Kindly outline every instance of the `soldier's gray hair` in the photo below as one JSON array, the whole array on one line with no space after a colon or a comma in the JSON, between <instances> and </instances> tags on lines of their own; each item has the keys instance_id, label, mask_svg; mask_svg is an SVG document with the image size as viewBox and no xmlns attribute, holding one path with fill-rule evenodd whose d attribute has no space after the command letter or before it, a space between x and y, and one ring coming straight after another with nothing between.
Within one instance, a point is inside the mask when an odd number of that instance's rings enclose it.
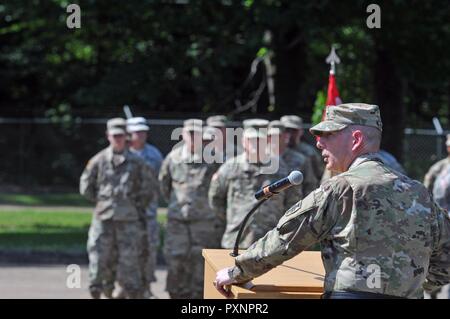
<instances>
[{"instance_id":1,"label":"soldier's gray hair","mask_svg":"<svg viewBox=\"0 0 450 319\"><path fill-rule=\"evenodd\" d=\"M362 132L366 139L365 145L367 149L369 149L372 151L378 151L380 147L381 141L381 135L382 137L381 131L374 127L358 125L350 125L349 128L353 131L358 130Z\"/></svg>"}]
</instances>

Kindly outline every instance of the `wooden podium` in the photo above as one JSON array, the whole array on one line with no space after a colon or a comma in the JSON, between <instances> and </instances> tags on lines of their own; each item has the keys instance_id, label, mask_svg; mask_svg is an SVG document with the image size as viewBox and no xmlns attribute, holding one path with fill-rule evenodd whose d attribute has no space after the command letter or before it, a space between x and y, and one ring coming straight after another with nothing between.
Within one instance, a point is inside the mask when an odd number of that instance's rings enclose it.
<instances>
[{"instance_id":1,"label":"wooden podium","mask_svg":"<svg viewBox=\"0 0 450 319\"><path fill-rule=\"evenodd\" d=\"M320 254L320 252L310 251L305 251L265 274L242 286L231 285L231 291L235 299L257 298L282 298L319 299L323 291L323 285L325 272ZM234 258L230 256L231 250L219 249L204 249L202 254L205 260L204 287L204 299L225 299L216 289L213 284L218 270L234 265Z\"/></svg>"}]
</instances>

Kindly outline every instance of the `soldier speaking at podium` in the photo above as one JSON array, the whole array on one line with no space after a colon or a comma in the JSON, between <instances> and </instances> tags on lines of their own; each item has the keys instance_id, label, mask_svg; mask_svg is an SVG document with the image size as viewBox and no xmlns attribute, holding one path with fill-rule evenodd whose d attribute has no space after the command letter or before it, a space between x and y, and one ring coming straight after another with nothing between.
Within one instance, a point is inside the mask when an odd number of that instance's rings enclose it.
<instances>
[{"instance_id":1,"label":"soldier speaking at podium","mask_svg":"<svg viewBox=\"0 0 450 319\"><path fill-rule=\"evenodd\" d=\"M279 221L276 227L250 246L244 253L235 259L235 266L217 271L215 285L222 294L227 295L226 285L245 282L266 272L303 251L316 242L321 242L323 263L326 272L323 298L345 299L384 298L423 298L423 291L431 292L450 282L450 216L434 202L426 188L420 183L387 167L377 154L380 145L382 125L378 106L357 103L328 106L324 121L309 129L317 138L317 144L327 168L338 173L289 209Z\"/></svg>"}]
</instances>

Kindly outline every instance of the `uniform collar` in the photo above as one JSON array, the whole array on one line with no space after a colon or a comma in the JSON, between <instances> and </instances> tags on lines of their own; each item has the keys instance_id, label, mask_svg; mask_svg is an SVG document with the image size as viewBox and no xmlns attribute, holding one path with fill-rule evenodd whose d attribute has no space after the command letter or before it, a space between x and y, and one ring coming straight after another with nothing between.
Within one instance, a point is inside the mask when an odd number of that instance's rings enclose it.
<instances>
[{"instance_id":1,"label":"uniform collar","mask_svg":"<svg viewBox=\"0 0 450 319\"><path fill-rule=\"evenodd\" d=\"M112 163L113 163L113 156L115 156L117 160L117 163L115 164L119 165L126 161L126 160L128 156L128 149L125 149L122 153L118 154L113 152L113 149L110 145L107 149L106 154L107 160Z\"/></svg>"},{"instance_id":2,"label":"uniform collar","mask_svg":"<svg viewBox=\"0 0 450 319\"><path fill-rule=\"evenodd\" d=\"M202 161L202 154L197 152L193 153L190 152L185 144L182 146L181 155L181 161L184 163L201 163Z\"/></svg>"},{"instance_id":3,"label":"uniform collar","mask_svg":"<svg viewBox=\"0 0 450 319\"><path fill-rule=\"evenodd\" d=\"M252 171L258 172L262 172L267 168L269 164L268 163L272 163L272 161L278 160L273 156L271 156L271 161L267 163L252 163L249 162L245 152L240 156L242 156L240 160L240 161L242 164L243 171L250 172L254 172Z\"/></svg>"},{"instance_id":4,"label":"uniform collar","mask_svg":"<svg viewBox=\"0 0 450 319\"><path fill-rule=\"evenodd\" d=\"M357 157L352 163L349 167L348 170L350 170L354 168L367 161L376 161L383 162L383 161L379 154L377 152L375 153L371 153L363 154Z\"/></svg>"}]
</instances>

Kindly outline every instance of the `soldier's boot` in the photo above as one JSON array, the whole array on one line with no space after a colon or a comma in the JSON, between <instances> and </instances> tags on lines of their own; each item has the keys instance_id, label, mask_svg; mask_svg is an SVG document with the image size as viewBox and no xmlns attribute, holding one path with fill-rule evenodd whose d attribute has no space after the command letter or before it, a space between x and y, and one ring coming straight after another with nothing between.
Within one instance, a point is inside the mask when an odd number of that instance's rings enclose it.
<instances>
[{"instance_id":1,"label":"soldier's boot","mask_svg":"<svg viewBox=\"0 0 450 319\"><path fill-rule=\"evenodd\" d=\"M127 294L128 299L142 299L144 298L144 294L143 291L133 290L128 290L130 291L126 291L126 296Z\"/></svg>"},{"instance_id":2,"label":"soldier's boot","mask_svg":"<svg viewBox=\"0 0 450 319\"><path fill-rule=\"evenodd\" d=\"M430 299L435 299L439 298L437 296L441 291L440 287L439 289L437 289L431 292L430 295Z\"/></svg>"},{"instance_id":3,"label":"soldier's boot","mask_svg":"<svg viewBox=\"0 0 450 319\"><path fill-rule=\"evenodd\" d=\"M114 289L104 289L103 293L105 297L109 299L113 299L113 293Z\"/></svg>"},{"instance_id":4,"label":"soldier's boot","mask_svg":"<svg viewBox=\"0 0 450 319\"><path fill-rule=\"evenodd\" d=\"M153 293L149 285L149 288L144 290L143 297L145 299L158 299Z\"/></svg>"},{"instance_id":5,"label":"soldier's boot","mask_svg":"<svg viewBox=\"0 0 450 319\"><path fill-rule=\"evenodd\" d=\"M149 293L150 295L149 299L157 299L159 298L155 295L153 293L150 287L149 289Z\"/></svg>"},{"instance_id":6,"label":"soldier's boot","mask_svg":"<svg viewBox=\"0 0 450 319\"><path fill-rule=\"evenodd\" d=\"M101 291L100 289L96 289L93 288L89 289L91 297L93 298L91 299L100 299L101 297Z\"/></svg>"},{"instance_id":7,"label":"soldier's boot","mask_svg":"<svg viewBox=\"0 0 450 319\"><path fill-rule=\"evenodd\" d=\"M112 299L113 297L114 286L114 282L110 283L107 283L103 285L103 295L108 299Z\"/></svg>"}]
</instances>

